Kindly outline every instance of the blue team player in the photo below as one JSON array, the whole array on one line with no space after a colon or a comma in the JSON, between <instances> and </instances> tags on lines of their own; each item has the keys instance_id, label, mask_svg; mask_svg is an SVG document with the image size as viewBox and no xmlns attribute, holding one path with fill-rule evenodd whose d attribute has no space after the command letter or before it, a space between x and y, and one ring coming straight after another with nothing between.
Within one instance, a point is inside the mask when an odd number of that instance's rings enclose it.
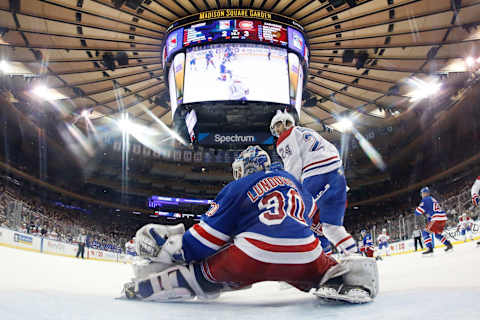
<instances>
[{"instance_id":1,"label":"blue team player","mask_svg":"<svg viewBox=\"0 0 480 320\"><path fill-rule=\"evenodd\" d=\"M310 229L311 220L318 212L311 195L303 190L301 184L290 174L282 170L269 170L270 159L267 153L257 146L250 146L232 164L235 181L224 187L212 203L210 209L202 216L202 220L184 233L183 225L171 226L150 224L143 227L137 232L137 252L150 263L135 268L136 280L124 285L125 295L129 298L163 301L172 299L215 298L222 292L245 288L254 283L264 281L285 281L303 291L315 289L311 292L320 298L359 303L372 301L378 290L378 275L376 262L359 256L347 257L340 263L325 255L318 240Z\"/></svg>"},{"instance_id":2,"label":"blue team player","mask_svg":"<svg viewBox=\"0 0 480 320\"><path fill-rule=\"evenodd\" d=\"M362 240L362 245L361 252L365 254L364 255L370 258L372 258L374 255L374 247L372 237L370 233L366 233L368 232L365 230L361 230Z\"/></svg>"},{"instance_id":3,"label":"blue team player","mask_svg":"<svg viewBox=\"0 0 480 320\"><path fill-rule=\"evenodd\" d=\"M217 79L222 81L226 81L227 79L227 74L229 75L229 79L233 78L232 77L232 73L231 70L228 70L225 64L226 62L227 61L223 60L219 67L220 69L220 75Z\"/></svg>"},{"instance_id":4,"label":"blue team player","mask_svg":"<svg viewBox=\"0 0 480 320\"><path fill-rule=\"evenodd\" d=\"M443 243L446 247L445 252L454 248L451 244L442 233L444 230L447 220L446 212L441 208L437 200L431 196L429 187L425 187L420 190L422 200L420 204L416 209L415 212L416 215L426 215L427 217L428 223L426 227L422 232L424 242L428 249L422 254L429 254L433 253L432 234Z\"/></svg>"},{"instance_id":5,"label":"blue team player","mask_svg":"<svg viewBox=\"0 0 480 320\"><path fill-rule=\"evenodd\" d=\"M213 56L214 56L211 50L210 50L206 53L205 57L206 61L206 70L208 70L209 65L212 65L213 68L215 68L215 65L213 61Z\"/></svg>"}]
</instances>

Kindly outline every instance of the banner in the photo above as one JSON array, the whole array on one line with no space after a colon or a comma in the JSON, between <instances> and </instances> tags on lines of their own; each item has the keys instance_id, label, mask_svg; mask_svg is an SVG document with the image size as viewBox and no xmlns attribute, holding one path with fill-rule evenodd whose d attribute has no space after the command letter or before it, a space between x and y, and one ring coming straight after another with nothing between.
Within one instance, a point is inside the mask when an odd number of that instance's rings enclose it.
<instances>
[{"instance_id":1,"label":"banner","mask_svg":"<svg viewBox=\"0 0 480 320\"><path fill-rule=\"evenodd\" d=\"M263 132L255 133L236 133L230 132L228 133L199 133L198 140L199 144L204 145L249 145L254 144L265 145L269 145L273 144L273 137L271 134Z\"/></svg>"}]
</instances>

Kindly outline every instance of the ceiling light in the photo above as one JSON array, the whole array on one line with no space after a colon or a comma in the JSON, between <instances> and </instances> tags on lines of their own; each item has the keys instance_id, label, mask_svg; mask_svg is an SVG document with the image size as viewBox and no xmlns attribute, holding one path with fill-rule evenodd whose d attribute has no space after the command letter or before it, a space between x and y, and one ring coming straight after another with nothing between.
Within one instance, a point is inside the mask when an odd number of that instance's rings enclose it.
<instances>
[{"instance_id":1,"label":"ceiling light","mask_svg":"<svg viewBox=\"0 0 480 320\"><path fill-rule=\"evenodd\" d=\"M465 61L468 66L470 67L474 65L475 61L476 60L472 57L470 56L468 57L467 57Z\"/></svg>"},{"instance_id":2,"label":"ceiling light","mask_svg":"<svg viewBox=\"0 0 480 320\"><path fill-rule=\"evenodd\" d=\"M123 118L117 121L117 126L123 131L129 131L129 130L133 125L133 123L127 118Z\"/></svg>"},{"instance_id":3,"label":"ceiling light","mask_svg":"<svg viewBox=\"0 0 480 320\"><path fill-rule=\"evenodd\" d=\"M353 126L353 122L348 118L340 118L339 120L331 125L334 129L340 132L347 132L351 130Z\"/></svg>"},{"instance_id":4,"label":"ceiling light","mask_svg":"<svg viewBox=\"0 0 480 320\"><path fill-rule=\"evenodd\" d=\"M88 117L89 113L89 111L88 110L84 110L81 112L81 116L84 117Z\"/></svg>"},{"instance_id":5,"label":"ceiling light","mask_svg":"<svg viewBox=\"0 0 480 320\"><path fill-rule=\"evenodd\" d=\"M8 73L10 68L8 63L4 60L0 61L0 71L4 73Z\"/></svg>"},{"instance_id":6,"label":"ceiling light","mask_svg":"<svg viewBox=\"0 0 480 320\"><path fill-rule=\"evenodd\" d=\"M439 91L442 83L438 83L436 80L427 82L417 78L412 78L411 80L410 78L410 82L415 88L416 89L412 91L407 94L411 99L411 101L418 101L433 95Z\"/></svg>"}]
</instances>

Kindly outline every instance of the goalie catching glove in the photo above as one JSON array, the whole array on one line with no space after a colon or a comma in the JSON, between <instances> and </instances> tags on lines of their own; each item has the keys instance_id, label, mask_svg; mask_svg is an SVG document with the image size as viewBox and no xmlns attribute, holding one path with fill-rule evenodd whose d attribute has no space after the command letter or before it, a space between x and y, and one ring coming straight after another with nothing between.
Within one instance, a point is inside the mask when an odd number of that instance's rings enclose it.
<instances>
[{"instance_id":1,"label":"goalie catching glove","mask_svg":"<svg viewBox=\"0 0 480 320\"><path fill-rule=\"evenodd\" d=\"M183 224L181 224L170 226L155 224L148 224L139 229L136 234L136 249L137 253L140 257L145 258L158 263L163 263L168 265L180 263L185 261L182 248L182 239L185 232Z\"/></svg>"}]
</instances>

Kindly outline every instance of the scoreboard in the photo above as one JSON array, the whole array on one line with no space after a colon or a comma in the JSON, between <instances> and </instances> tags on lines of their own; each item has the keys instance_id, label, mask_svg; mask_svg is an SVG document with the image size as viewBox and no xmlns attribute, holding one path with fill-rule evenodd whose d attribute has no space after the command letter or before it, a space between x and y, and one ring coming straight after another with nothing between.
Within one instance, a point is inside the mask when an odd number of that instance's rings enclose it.
<instances>
[{"instance_id":1,"label":"scoreboard","mask_svg":"<svg viewBox=\"0 0 480 320\"><path fill-rule=\"evenodd\" d=\"M279 24L257 20L245 19L228 19L226 20L221 20L207 21L195 24L183 29L183 45L188 46L194 44L199 44L218 41L225 42L232 40L236 41L241 40L247 40L267 43L284 46L288 45L288 39L287 28Z\"/></svg>"}]
</instances>

